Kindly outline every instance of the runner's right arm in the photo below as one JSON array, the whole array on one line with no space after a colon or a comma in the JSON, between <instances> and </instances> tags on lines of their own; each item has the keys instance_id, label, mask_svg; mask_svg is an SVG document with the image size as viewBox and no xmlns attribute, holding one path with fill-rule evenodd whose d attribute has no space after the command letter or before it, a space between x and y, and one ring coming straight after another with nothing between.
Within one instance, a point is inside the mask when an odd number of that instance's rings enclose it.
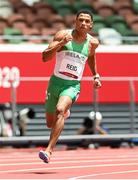
<instances>
[{"instance_id":1,"label":"runner's right arm","mask_svg":"<svg viewBox=\"0 0 138 180\"><path fill-rule=\"evenodd\" d=\"M47 49L44 50L42 54L42 58L43 62L46 62L50 60L55 56L56 52L60 50L62 47L63 46L68 42L72 40L72 36L71 35L66 32L68 31L63 30L58 32L57 32L53 40L49 45Z\"/></svg>"}]
</instances>

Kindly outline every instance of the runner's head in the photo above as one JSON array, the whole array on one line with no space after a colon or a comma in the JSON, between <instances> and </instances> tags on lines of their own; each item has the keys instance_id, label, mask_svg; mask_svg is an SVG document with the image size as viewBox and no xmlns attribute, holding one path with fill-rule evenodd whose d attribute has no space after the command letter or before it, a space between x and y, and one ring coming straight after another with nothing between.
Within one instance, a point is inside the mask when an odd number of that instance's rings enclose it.
<instances>
[{"instance_id":1,"label":"runner's head","mask_svg":"<svg viewBox=\"0 0 138 180\"><path fill-rule=\"evenodd\" d=\"M85 32L89 32L91 29L93 25L93 16L91 12L87 10L82 10L78 12L76 16L76 20L75 25L76 30Z\"/></svg>"}]
</instances>

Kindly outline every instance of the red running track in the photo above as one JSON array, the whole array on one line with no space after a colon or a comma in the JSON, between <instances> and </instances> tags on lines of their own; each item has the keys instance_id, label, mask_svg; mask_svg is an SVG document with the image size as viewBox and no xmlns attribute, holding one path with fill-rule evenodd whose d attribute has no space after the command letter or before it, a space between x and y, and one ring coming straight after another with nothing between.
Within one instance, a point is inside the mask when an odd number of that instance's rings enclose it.
<instances>
[{"instance_id":1,"label":"red running track","mask_svg":"<svg viewBox=\"0 0 138 180\"><path fill-rule=\"evenodd\" d=\"M22 149L20 148L16 149L8 148L4 148L0 149L0 179L67 179L71 180L80 179L132 179L138 179L138 147L130 148L121 148L117 149L105 148L102 147L98 149L93 149L83 150L83 149L63 151L56 151L54 152L50 163L48 164L43 163L38 157L39 148L34 148Z\"/></svg>"}]
</instances>

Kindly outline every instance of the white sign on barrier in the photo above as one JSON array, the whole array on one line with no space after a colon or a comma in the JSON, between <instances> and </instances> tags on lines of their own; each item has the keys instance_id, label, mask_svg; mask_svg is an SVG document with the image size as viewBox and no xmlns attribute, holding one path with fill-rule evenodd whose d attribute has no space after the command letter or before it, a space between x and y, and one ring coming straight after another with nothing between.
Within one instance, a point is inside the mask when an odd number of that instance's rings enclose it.
<instances>
[{"instance_id":1,"label":"white sign on barrier","mask_svg":"<svg viewBox=\"0 0 138 180\"><path fill-rule=\"evenodd\" d=\"M6 66L1 68L0 66L0 87L6 88L10 88L13 84L13 87L18 87L20 83L20 72L19 68L15 67L13 67L11 68Z\"/></svg>"}]
</instances>

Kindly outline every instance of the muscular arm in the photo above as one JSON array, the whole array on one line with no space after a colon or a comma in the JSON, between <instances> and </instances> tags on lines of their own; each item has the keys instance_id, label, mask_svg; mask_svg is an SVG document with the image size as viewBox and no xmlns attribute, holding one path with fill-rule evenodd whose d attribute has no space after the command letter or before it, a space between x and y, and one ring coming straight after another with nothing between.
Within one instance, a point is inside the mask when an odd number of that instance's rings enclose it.
<instances>
[{"instance_id":1,"label":"muscular arm","mask_svg":"<svg viewBox=\"0 0 138 180\"><path fill-rule=\"evenodd\" d=\"M94 54L88 57L88 64L93 75L96 75L97 74L97 70L96 63L95 54Z\"/></svg>"},{"instance_id":2,"label":"muscular arm","mask_svg":"<svg viewBox=\"0 0 138 180\"><path fill-rule=\"evenodd\" d=\"M99 44L99 41L97 39L93 38L92 38L89 45L89 51L88 64L90 68L93 75L94 82L94 86L95 88L99 88L101 87L101 83L99 79L99 74L97 72L96 62L95 51Z\"/></svg>"},{"instance_id":3,"label":"muscular arm","mask_svg":"<svg viewBox=\"0 0 138 180\"><path fill-rule=\"evenodd\" d=\"M47 49L45 49L42 53L42 58L43 62L46 62L50 60L55 56L56 52L60 50L62 47L63 46L69 41L72 40L72 36L68 34L68 32L64 30L65 31L59 31L55 36L53 40L49 45Z\"/></svg>"},{"instance_id":4,"label":"muscular arm","mask_svg":"<svg viewBox=\"0 0 138 180\"><path fill-rule=\"evenodd\" d=\"M92 38L89 45L89 51L88 64L90 68L93 75L96 75L97 74L96 59L95 55L95 51L99 44L99 41L97 39L93 38Z\"/></svg>"}]
</instances>

